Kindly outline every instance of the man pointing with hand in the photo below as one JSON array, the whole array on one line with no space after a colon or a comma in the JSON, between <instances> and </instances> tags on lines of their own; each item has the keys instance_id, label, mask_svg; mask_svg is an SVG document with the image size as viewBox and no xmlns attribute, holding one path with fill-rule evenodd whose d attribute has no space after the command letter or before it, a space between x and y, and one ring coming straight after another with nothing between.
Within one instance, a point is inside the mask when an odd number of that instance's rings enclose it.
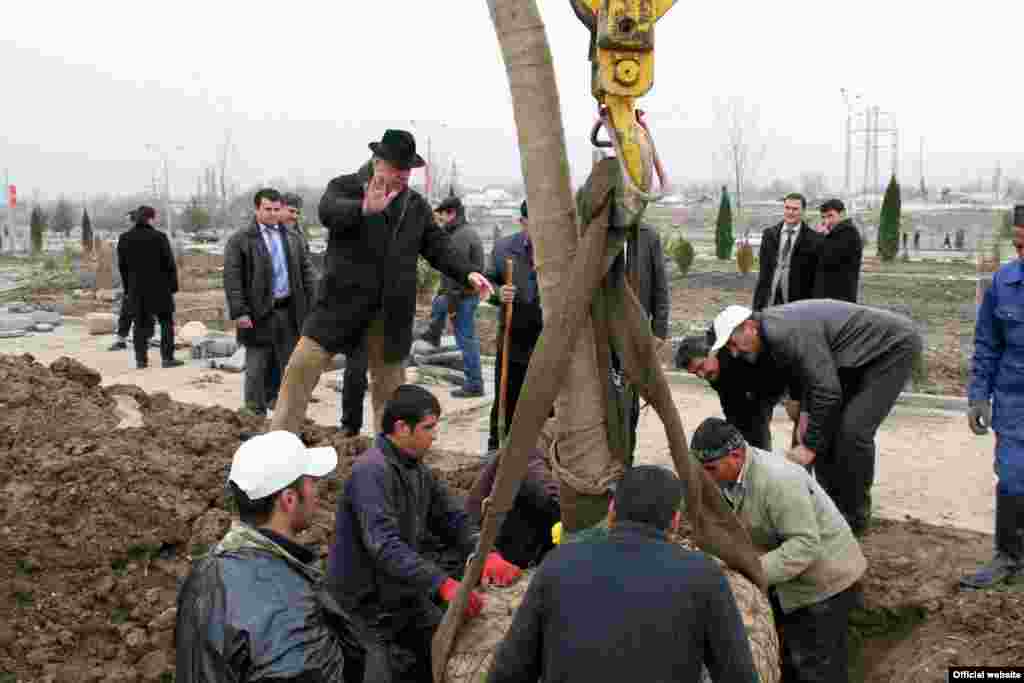
<instances>
[{"instance_id":1,"label":"man pointing with hand","mask_svg":"<svg viewBox=\"0 0 1024 683\"><path fill-rule=\"evenodd\" d=\"M321 373L327 369L335 353L353 354L365 340L375 427L379 432L384 405L404 379L403 361L409 353L416 302L417 260L420 255L441 272L474 288L482 298L493 292L490 283L453 249L446 233L434 223L429 203L408 185L411 170L426 164L416 152L415 138L407 131L387 130L381 141L368 144L374 157L356 173L335 178L329 184L319 204L320 221L329 231L323 276L317 298L286 371L271 429L298 432L305 415L308 401Z\"/></svg>"}]
</instances>

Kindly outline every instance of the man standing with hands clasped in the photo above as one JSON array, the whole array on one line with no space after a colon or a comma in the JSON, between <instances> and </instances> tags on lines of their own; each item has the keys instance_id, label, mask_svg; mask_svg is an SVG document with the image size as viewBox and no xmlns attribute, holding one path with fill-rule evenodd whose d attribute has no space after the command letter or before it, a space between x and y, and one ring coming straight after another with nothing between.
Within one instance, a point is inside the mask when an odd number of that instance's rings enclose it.
<instances>
[{"instance_id":1,"label":"man standing with hands clasped","mask_svg":"<svg viewBox=\"0 0 1024 683\"><path fill-rule=\"evenodd\" d=\"M430 204L407 184L412 169L426 164L416 152L415 139L405 130L387 130L380 142L369 143L374 162L357 173L339 176L330 182L319 204L320 221L329 231L324 274L315 304L303 328L302 335L288 365L272 428L299 431L312 390L336 353L352 354L366 344L375 427L379 432L384 405L404 379L403 362L410 351L417 285L417 260L420 255L441 272L474 288L481 297L494 291L486 278L452 247L449 236L434 222Z\"/></svg>"}]
</instances>

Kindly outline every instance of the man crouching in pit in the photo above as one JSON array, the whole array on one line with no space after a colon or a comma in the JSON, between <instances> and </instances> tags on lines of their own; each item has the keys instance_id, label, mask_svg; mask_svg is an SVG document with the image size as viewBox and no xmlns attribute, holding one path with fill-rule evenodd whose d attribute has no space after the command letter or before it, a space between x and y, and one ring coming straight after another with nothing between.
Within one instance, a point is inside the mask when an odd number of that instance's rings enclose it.
<instances>
[{"instance_id":1,"label":"man crouching in pit","mask_svg":"<svg viewBox=\"0 0 1024 683\"><path fill-rule=\"evenodd\" d=\"M331 590L351 615L367 649L365 681L371 683L397 681L431 681L431 640L443 614L438 602L452 602L460 585L425 555L430 534L461 550L463 562L476 545L478 530L422 460L435 439L441 408L437 398L423 387L402 384L384 406L381 431L372 447L357 459L338 505L335 541L329 552L328 582ZM507 586L522 573L495 551L488 556L481 580ZM484 605L482 595L472 592L466 609L467 617L477 616Z\"/></svg>"}]
</instances>

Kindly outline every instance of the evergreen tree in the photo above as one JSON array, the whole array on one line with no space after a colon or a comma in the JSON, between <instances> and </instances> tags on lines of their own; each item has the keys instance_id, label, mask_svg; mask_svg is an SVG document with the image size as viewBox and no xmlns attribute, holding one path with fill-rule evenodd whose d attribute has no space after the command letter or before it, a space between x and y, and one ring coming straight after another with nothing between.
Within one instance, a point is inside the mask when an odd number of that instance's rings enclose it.
<instances>
[{"instance_id":1,"label":"evergreen tree","mask_svg":"<svg viewBox=\"0 0 1024 683\"><path fill-rule=\"evenodd\" d=\"M83 213L81 221L82 233L81 237L83 250L84 253L91 253L93 245L93 232L89 215L87 209L83 207Z\"/></svg>"},{"instance_id":2,"label":"evergreen tree","mask_svg":"<svg viewBox=\"0 0 1024 683\"><path fill-rule=\"evenodd\" d=\"M731 204L727 187L723 185L721 202L716 224L716 255L719 260L727 260L731 258L733 243L733 222Z\"/></svg>"},{"instance_id":3,"label":"evergreen tree","mask_svg":"<svg viewBox=\"0 0 1024 683\"><path fill-rule=\"evenodd\" d=\"M34 206L30 216L30 230L32 253L36 255L40 254L43 249L43 240L46 227L46 218L42 209L38 206Z\"/></svg>"},{"instance_id":4,"label":"evergreen tree","mask_svg":"<svg viewBox=\"0 0 1024 683\"><path fill-rule=\"evenodd\" d=\"M73 224L72 207L70 202L62 197L57 202L54 211L53 220L51 226L54 232L60 233L66 236L70 234Z\"/></svg>"},{"instance_id":5,"label":"evergreen tree","mask_svg":"<svg viewBox=\"0 0 1024 683\"><path fill-rule=\"evenodd\" d=\"M886 262L892 261L898 253L899 249L901 214L901 205L900 186L894 174L885 192L880 214L878 237L878 252L881 259Z\"/></svg>"}]
</instances>

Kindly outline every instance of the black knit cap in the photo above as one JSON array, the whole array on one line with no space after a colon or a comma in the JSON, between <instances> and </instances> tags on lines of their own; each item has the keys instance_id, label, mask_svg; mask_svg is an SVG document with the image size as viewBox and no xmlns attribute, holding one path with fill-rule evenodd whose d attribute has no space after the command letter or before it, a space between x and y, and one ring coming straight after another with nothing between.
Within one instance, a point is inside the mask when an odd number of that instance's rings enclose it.
<instances>
[{"instance_id":1,"label":"black knit cap","mask_svg":"<svg viewBox=\"0 0 1024 683\"><path fill-rule=\"evenodd\" d=\"M695 431L691 440L691 451L700 463L712 462L725 456L734 450L744 447L746 443L742 435L737 428L721 418L709 417L704 420Z\"/></svg>"},{"instance_id":2,"label":"black knit cap","mask_svg":"<svg viewBox=\"0 0 1024 683\"><path fill-rule=\"evenodd\" d=\"M1018 204L1014 206L1013 213L1013 225L1016 227L1024 227L1024 204Z\"/></svg>"},{"instance_id":3,"label":"black knit cap","mask_svg":"<svg viewBox=\"0 0 1024 683\"><path fill-rule=\"evenodd\" d=\"M677 369L687 370L691 361L705 358L708 354L710 346L707 342L706 337L702 336L688 336L682 339L676 352L675 359L675 365Z\"/></svg>"}]
</instances>

